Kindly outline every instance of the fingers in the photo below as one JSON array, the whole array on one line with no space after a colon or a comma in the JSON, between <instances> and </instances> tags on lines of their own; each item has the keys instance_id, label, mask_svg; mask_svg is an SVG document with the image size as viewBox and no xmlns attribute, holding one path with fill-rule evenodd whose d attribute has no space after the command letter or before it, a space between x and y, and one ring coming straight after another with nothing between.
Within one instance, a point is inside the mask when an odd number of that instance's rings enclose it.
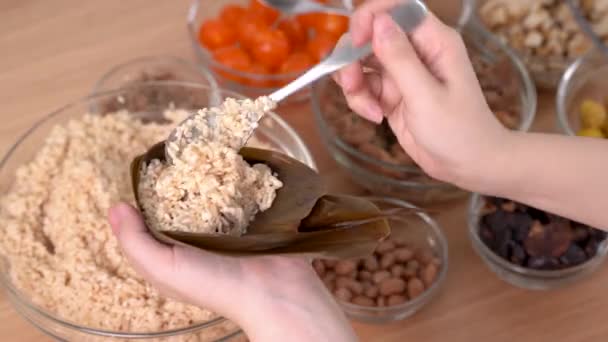
<instances>
[{"instance_id":1,"label":"fingers","mask_svg":"<svg viewBox=\"0 0 608 342\"><path fill-rule=\"evenodd\" d=\"M151 277L158 278L158 273L161 272L166 274L173 269L173 254L172 249L156 240L148 231L139 212L132 207L126 204L119 204L109 210L109 221L123 251L133 267L139 272Z\"/></svg>"},{"instance_id":2,"label":"fingers","mask_svg":"<svg viewBox=\"0 0 608 342\"><path fill-rule=\"evenodd\" d=\"M383 113L379 102L370 86L365 76L360 63L353 63L334 74L334 79L342 88L350 108L357 113L368 120L379 124L383 118Z\"/></svg>"},{"instance_id":3,"label":"fingers","mask_svg":"<svg viewBox=\"0 0 608 342\"><path fill-rule=\"evenodd\" d=\"M428 13L426 18L413 32L409 33L411 44L424 65L428 67L433 75L440 80L449 82L451 78L457 79L462 75L461 71L469 72L465 65L469 63L465 48L461 38L455 30L441 22L433 13ZM358 46L370 41L375 34L375 23L378 16L387 14L391 9L400 4L412 0L377 0L366 2L359 7L352 17L351 34L354 44Z\"/></svg>"},{"instance_id":4,"label":"fingers","mask_svg":"<svg viewBox=\"0 0 608 342\"><path fill-rule=\"evenodd\" d=\"M372 30L374 15L378 13L384 12L408 0L379 0L375 1L369 1L365 2L359 6L352 16L350 33L354 46L360 46L370 41L372 37Z\"/></svg>"},{"instance_id":5,"label":"fingers","mask_svg":"<svg viewBox=\"0 0 608 342\"><path fill-rule=\"evenodd\" d=\"M360 87L349 91L345 91L345 97L350 108L355 112L368 120L378 124L382 122L384 114L379 100L378 95L381 91L381 80L379 74L368 74L364 75L361 71L360 76L362 79Z\"/></svg>"},{"instance_id":6,"label":"fingers","mask_svg":"<svg viewBox=\"0 0 608 342\"><path fill-rule=\"evenodd\" d=\"M411 42L423 63L424 63L434 76L444 83L450 83L459 80L462 75L462 71L466 70L470 67L470 63L464 43L460 35L457 31L441 22L434 14L430 13L419 27L409 36Z\"/></svg>"},{"instance_id":7,"label":"fingers","mask_svg":"<svg viewBox=\"0 0 608 342\"><path fill-rule=\"evenodd\" d=\"M131 265L135 270L164 294L175 299L210 308L222 314L234 316L238 313L231 309L239 306L233 301L238 301L240 297L223 295L220 290L229 290L234 288L234 279L238 274L235 261L229 258L223 258L217 255L181 246L171 247L158 242L148 231L138 211L126 204L120 204L110 209L109 220L113 230L123 250Z\"/></svg>"},{"instance_id":8,"label":"fingers","mask_svg":"<svg viewBox=\"0 0 608 342\"><path fill-rule=\"evenodd\" d=\"M375 18L373 24L373 38L372 42L375 55L383 66L387 74L392 78L403 95L406 102L422 96L432 96L435 89L439 87L440 83L431 73L420 59L416 51L407 36L393 20L388 14L380 13Z\"/></svg>"}]
</instances>

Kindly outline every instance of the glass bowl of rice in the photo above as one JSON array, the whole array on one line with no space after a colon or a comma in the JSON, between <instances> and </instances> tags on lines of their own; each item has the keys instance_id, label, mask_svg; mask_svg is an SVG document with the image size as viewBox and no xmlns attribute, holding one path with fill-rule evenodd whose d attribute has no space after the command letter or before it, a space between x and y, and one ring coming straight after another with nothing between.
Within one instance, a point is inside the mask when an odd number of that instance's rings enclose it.
<instances>
[{"instance_id":1,"label":"glass bowl of rice","mask_svg":"<svg viewBox=\"0 0 608 342\"><path fill-rule=\"evenodd\" d=\"M0 282L14 308L27 320L52 338L63 341L114 341L135 340L160 341L238 341L247 339L237 325L208 310L184 304L162 296L134 272L122 255L106 221L106 213L110 206L119 201L135 202L130 187L129 164L133 157L143 152L152 144L164 139L173 125L193 110L208 106L226 97L243 98L239 94L204 85L175 81L152 81L137 84L88 96L49 114L33 125L10 149L0 162ZM282 152L316 168L310 152L295 131L276 114L270 113L261 122L249 144ZM160 94L182 94L173 99Z\"/></svg>"}]
</instances>

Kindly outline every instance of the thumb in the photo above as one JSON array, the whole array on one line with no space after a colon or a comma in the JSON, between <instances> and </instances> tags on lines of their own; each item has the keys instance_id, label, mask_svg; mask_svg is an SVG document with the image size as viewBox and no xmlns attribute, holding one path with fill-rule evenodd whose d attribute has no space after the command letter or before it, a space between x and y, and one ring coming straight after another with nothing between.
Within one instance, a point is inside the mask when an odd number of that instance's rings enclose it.
<instances>
[{"instance_id":1,"label":"thumb","mask_svg":"<svg viewBox=\"0 0 608 342\"><path fill-rule=\"evenodd\" d=\"M173 255L171 247L163 244L156 240L149 232L139 212L128 204L120 203L109 210L109 221L113 231L125 255L129 260L132 266L140 273L146 277L156 279L168 275L158 273L169 273L173 268Z\"/></svg>"},{"instance_id":2,"label":"thumb","mask_svg":"<svg viewBox=\"0 0 608 342\"><path fill-rule=\"evenodd\" d=\"M230 315L234 318L237 313L226 309L239 307L238 302L241 297L237 295L225 296L223 291L227 291L235 287L234 275L238 273L238 261L224 258L214 254L189 248L168 246L155 239L149 232L140 213L128 204L121 203L110 209L109 214L109 221L125 255L134 269L149 282L164 294L179 300L210 308L218 313Z\"/></svg>"}]
</instances>

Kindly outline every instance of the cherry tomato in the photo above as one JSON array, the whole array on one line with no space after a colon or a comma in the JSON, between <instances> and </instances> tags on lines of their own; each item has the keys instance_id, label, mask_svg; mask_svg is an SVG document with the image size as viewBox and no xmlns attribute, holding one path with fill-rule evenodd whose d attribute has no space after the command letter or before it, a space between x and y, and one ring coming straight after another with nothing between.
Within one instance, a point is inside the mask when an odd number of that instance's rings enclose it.
<instances>
[{"instance_id":1,"label":"cherry tomato","mask_svg":"<svg viewBox=\"0 0 608 342\"><path fill-rule=\"evenodd\" d=\"M307 13L296 16L296 20L306 29L313 28L313 29L317 27L322 19L324 15L320 13Z\"/></svg>"},{"instance_id":2,"label":"cherry tomato","mask_svg":"<svg viewBox=\"0 0 608 342\"><path fill-rule=\"evenodd\" d=\"M251 86L258 87L270 87L273 85L271 80L262 78L254 78L250 77L245 80L246 84ZM271 74L267 68L260 64L252 64L247 71L248 72L262 77L267 76Z\"/></svg>"},{"instance_id":3,"label":"cherry tomato","mask_svg":"<svg viewBox=\"0 0 608 342\"><path fill-rule=\"evenodd\" d=\"M238 29L238 40L245 49L251 50L255 43L257 38L258 32L266 30L269 26L261 16L257 14L253 13L247 13L241 20L241 22L237 25Z\"/></svg>"},{"instance_id":4,"label":"cherry tomato","mask_svg":"<svg viewBox=\"0 0 608 342\"><path fill-rule=\"evenodd\" d=\"M257 33L256 39L251 51L255 60L272 71L279 67L288 56L290 52L290 44L286 35L283 31L276 29L267 29Z\"/></svg>"},{"instance_id":5,"label":"cherry tomato","mask_svg":"<svg viewBox=\"0 0 608 342\"><path fill-rule=\"evenodd\" d=\"M282 74L303 72L313 66L315 62L311 56L306 53L297 52L292 54L284 61L279 70Z\"/></svg>"},{"instance_id":6,"label":"cherry tomato","mask_svg":"<svg viewBox=\"0 0 608 342\"><path fill-rule=\"evenodd\" d=\"M266 5L259 0L251 0L250 5L250 9L252 12L260 14L265 19L268 24L273 24L278 18L280 14L278 11Z\"/></svg>"},{"instance_id":7,"label":"cherry tomato","mask_svg":"<svg viewBox=\"0 0 608 342\"><path fill-rule=\"evenodd\" d=\"M332 14L322 14L321 18L315 22L315 26L313 26L316 32L323 32L334 35L339 38L343 34L347 32L349 27L349 18L345 16Z\"/></svg>"},{"instance_id":8,"label":"cherry tomato","mask_svg":"<svg viewBox=\"0 0 608 342\"><path fill-rule=\"evenodd\" d=\"M237 33L232 27L218 20L208 20L201 25L199 32L199 40L201 44L211 50L213 50L235 44L237 40Z\"/></svg>"},{"instance_id":9,"label":"cherry tomato","mask_svg":"<svg viewBox=\"0 0 608 342\"><path fill-rule=\"evenodd\" d=\"M226 5L220 13L220 19L226 23L231 25L238 24L242 18L246 15L247 11L244 7L237 5L231 4L233 5Z\"/></svg>"},{"instance_id":10,"label":"cherry tomato","mask_svg":"<svg viewBox=\"0 0 608 342\"><path fill-rule=\"evenodd\" d=\"M239 71L248 71L252 63L251 59L247 53L241 48L237 46L232 46L219 49L214 52L213 56L216 61L229 69L233 69ZM221 70L215 70L221 75L229 79L239 82L243 82L243 78L232 72Z\"/></svg>"},{"instance_id":11,"label":"cherry tomato","mask_svg":"<svg viewBox=\"0 0 608 342\"><path fill-rule=\"evenodd\" d=\"M307 47L307 52L316 62L320 61L328 55L334 48L338 38L333 35L325 33L317 33L313 39L309 40Z\"/></svg>"},{"instance_id":12,"label":"cherry tomato","mask_svg":"<svg viewBox=\"0 0 608 342\"><path fill-rule=\"evenodd\" d=\"M300 46L305 46L308 38L307 30L295 19L284 19L279 23L278 28L286 34L293 48Z\"/></svg>"}]
</instances>

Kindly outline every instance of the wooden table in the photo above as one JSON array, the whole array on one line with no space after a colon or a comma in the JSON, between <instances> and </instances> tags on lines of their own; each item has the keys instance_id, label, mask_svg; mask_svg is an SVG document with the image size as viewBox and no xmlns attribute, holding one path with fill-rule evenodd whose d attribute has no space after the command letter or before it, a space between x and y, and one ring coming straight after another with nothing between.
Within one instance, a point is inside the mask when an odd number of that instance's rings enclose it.
<instances>
[{"instance_id":1,"label":"wooden table","mask_svg":"<svg viewBox=\"0 0 608 342\"><path fill-rule=\"evenodd\" d=\"M96 80L112 66L138 56L157 54L171 54L191 58L192 54L186 34L185 19L189 0L171 1L119 0L89 1L57 0L51 1L1 0L0 5L0 116L0 153L4 153L17 137L35 121L53 109L85 95ZM410 319L384 326L372 326L355 323L356 330L365 341L528 341L599 341L608 338L608 326L604 318L608 310L608 297L604 283L608 281L608 271L605 267L591 277L570 287L550 292L531 292L512 287L502 282L484 266L469 244L465 226L465 203L447 205L438 217L448 236L451 254L449 274L442 293L432 304ZM337 167L323 146L316 130L308 104L304 104L284 112L284 116L305 139L313 153L323 175L337 182L336 188L358 191ZM0 340L5 341L43 341L48 340L32 326L21 319L2 295L0 299ZM543 93L535 129L550 131L555 127L553 97Z\"/></svg>"}]
</instances>

